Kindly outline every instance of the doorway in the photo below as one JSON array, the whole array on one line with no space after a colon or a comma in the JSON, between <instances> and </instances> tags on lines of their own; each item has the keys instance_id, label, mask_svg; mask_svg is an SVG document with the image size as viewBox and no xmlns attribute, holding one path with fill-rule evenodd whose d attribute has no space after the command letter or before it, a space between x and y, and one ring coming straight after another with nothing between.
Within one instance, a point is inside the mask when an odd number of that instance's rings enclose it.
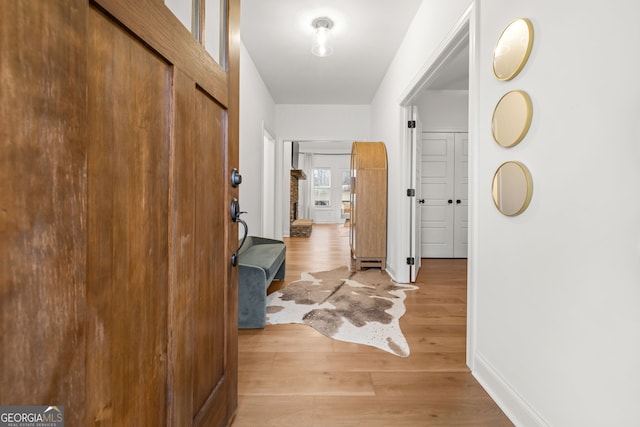
<instances>
[{"instance_id":1,"label":"doorway","mask_svg":"<svg viewBox=\"0 0 640 427\"><path fill-rule=\"evenodd\" d=\"M454 26L440 48L434 54L432 58L416 76L413 83L408 87L401 97L400 105L403 109L405 118L411 121L411 114L414 106L418 105L419 98L429 89L434 89L436 82L443 82L454 74L442 72L450 65L458 60L466 60L466 68L467 100L468 104L466 125L464 129L431 129L428 124L424 129L434 131L464 131L469 133L469 192L472 196L477 193L473 179L475 168L475 131L477 127L477 112L474 106L477 99L475 75L478 61L476 51L478 42L475 37L478 13L473 1L467 10ZM467 363L473 371L473 354L475 350L475 325L473 321L475 314L475 290L473 280L474 274L473 263L474 253L473 238L474 234L473 221L473 196L469 203L468 253L469 267L468 279L467 332ZM409 187L416 184L415 179L411 181L411 173L415 178L415 167L412 167L411 161L416 155L417 146L410 130L405 130L404 136L405 167L408 171L405 176L405 181ZM411 249L411 241L421 240L421 235L417 231L418 227L412 225L410 219L415 216L416 202L412 200L409 205L410 211L407 215L410 226L404 229L409 231L407 238L402 241L408 243L409 260L414 253ZM410 277L411 272L409 268L406 277Z\"/></svg>"},{"instance_id":2,"label":"doorway","mask_svg":"<svg viewBox=\"0 0 640 427\"><path fill-rule=\"evenodd\" d=\"M295 170L302 173L303 178L298 179L297 185L294 184L297 194L295 207L290 207L287 199L287 207L284 212L277 214L276 222L290 222L294 216L300 218L312 219L314 223L322 223L326 224L337 223L343 224L348 216L348 206L345 208L345 185L349 170L349 164L352 142L344 140L296 140L295 143L285 141L283 153L282 170L277 173L286 178L282 184L283 194L289 194L293 192L291 170ZM285 236L292 235L286 232Z\"/></svg>"},{"instance_id":3,"label":"doorway","mask_svg":"<svg viewBox=\"0 0 640 427\"><path fill-rule=\"evenodd\" d=\"M470 11L462 18L441 50L435 61L426 69L416 85L409 90L402 104L409 119L410 126L405 138L408 156L406 160L409 188L413 190L414 197L410 197L409 216L409 255L408 260L409 276L413 282L418 273L422 262L415 258L428 256L429 251L422 253L424 247L423 240L428 240L426 233L429 229L428 225L433 219L429 217L439 210L429 207L424 195L420 196L420 190L429 188L429 183L423 183L424 176L433 173L433 165L425 164L420 148L424 148L422 131L468 132L468 118L469 60L470 52L469 45ZM418 110L418 121L414 116ZM416 129L416 123L420 123L420 128Z\"/></svg>"}]
</instances>

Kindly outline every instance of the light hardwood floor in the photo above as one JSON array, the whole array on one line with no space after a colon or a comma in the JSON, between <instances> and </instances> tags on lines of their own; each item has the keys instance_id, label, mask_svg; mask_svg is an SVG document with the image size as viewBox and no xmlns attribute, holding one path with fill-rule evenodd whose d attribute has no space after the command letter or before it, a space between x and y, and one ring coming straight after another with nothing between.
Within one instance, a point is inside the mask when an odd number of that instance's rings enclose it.
<instances>
[{"instance_id":1,"label":"light hardwood floor","mask_svg":"<svg viewBox=\"0 0 640 427\"><path fill-rule=\"evenodd\" d=\"M466 260L424 260L417 284L420 290L407 292L406 306L407 312L399 322L411 349L409 358L401 358L372 347L331 340L305 325L286 325L268 326L263 330L239 330L239 408L232 427L252 426L311 426L509 426L513 425L471 375L465 363L466 295ZM337 225L314 225L311 238L285 238L287 246L287 274L284 282L275 282L268 292L297 279L303 271L320 271L353 264L350 259L347 228Z\"/></svg>"}]
</instances>

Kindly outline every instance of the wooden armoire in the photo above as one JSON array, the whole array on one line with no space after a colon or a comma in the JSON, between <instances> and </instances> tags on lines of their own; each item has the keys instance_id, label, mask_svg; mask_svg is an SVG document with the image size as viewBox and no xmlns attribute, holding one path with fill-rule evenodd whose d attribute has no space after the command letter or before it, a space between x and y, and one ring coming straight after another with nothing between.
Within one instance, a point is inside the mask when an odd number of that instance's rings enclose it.
<instances>
[{"instance_id":1,"label":"wooden armoire","mask_svg":"<svg viewBox=\"0 0 640 427\"><path fill-rule=\"evenodd\" d=\"M380 267L383 271L386 267L387 203L387 157L384 142L352 142L350 171L351 175L351 192L350 196L351 210L350 247L356 270L366 267Z\"/></svg>"}]
</instances>

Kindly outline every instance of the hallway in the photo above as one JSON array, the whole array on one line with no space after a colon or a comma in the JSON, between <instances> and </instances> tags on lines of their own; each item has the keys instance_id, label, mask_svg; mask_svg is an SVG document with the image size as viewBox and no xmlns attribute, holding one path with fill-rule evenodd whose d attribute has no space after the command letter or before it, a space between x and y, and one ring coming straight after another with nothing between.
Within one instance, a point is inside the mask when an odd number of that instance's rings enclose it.
<instances>
[{"instance_id":1,"label":"hallway","mask_svg":"<svg viewBox=\"0 0 640 427\"><path fill-rule=\"evenodd\" d=\"M303 325L268 326L263 330L239 330L239 408L233 426L418 426L511 426L510 422L472 376L465 363L466 305L466 260L425 259L416 285L421 289L407 292L406 306L408 310L399 322L412 351L408 358L400 358L371 347L332 340ZM299 279L301 272L326 270L349 264L348 228L338 225L314 225L311 238L287 238L287 273L285 282L275 282L270 292L282 284Z\"/></svg>"}]
</instances>

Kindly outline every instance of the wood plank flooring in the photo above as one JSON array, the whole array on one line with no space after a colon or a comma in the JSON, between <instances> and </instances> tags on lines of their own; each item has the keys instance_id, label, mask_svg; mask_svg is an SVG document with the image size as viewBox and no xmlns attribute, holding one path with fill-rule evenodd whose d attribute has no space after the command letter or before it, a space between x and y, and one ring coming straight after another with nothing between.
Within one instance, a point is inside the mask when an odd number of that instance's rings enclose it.
<instances>
[{"instance_id":1,"label":"wood plank flooring","mask_svg":"<svg viewBox=\"0 0 640 427\"><path fill-rule=\"evenodd\" d=\"M417 284L420 290L407 292L406 306L408 310L399 322L411 349L409 358L401 358L372 347L333 340L304 325L273 325L261 330L239 330L239 408L232 427L280 426L310 427L333 426L507 426L513 425L471 375L465 363L466 305L466 260L424 260ZM326 270L346 265L353 267L348 244L348 228L338 225L314 225L311 238L285 238L287 246L287 273L284 282L274 282L269 292L300 278L300 272Z\"/></svg>"}]
</instances>

